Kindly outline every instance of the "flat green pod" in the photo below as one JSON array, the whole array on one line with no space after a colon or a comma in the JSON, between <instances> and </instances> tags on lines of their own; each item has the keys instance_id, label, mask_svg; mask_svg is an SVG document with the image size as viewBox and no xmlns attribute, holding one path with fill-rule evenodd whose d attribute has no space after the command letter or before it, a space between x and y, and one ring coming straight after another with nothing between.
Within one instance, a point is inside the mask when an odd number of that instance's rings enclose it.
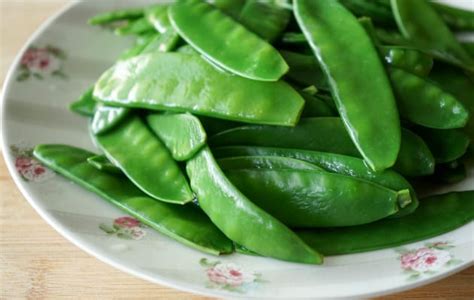
<instances>
[{"instance_id":1,"label":"flat green pod","mask_svg":"<svg viewBox=\"0 0 474 300\"><path fill-rule=\"evenodd\" d=\"M220 167L225 172L231 170L251 169L260 170L258 169L267 170L282 170L286 169L293 170L302 170L325 171L319 167L314 164L302 160L281 156L230 156L232 157L227 157L217 160Z\"/></svg>"},{"instance_id":2,"label":"flat green pod","mask_svg":"<svg viewBox=\"0 0 474 300\"><path fill-rule=\"evenodd\" d=\"M130 109L122 107L115 107L103 105L98 105L94 114L91 125L91 130L95 135L101 134L111 129L121 121L127 117L130 112Z\"/></svg>"},{"instance_id":3,"label":"flat green pod","mask_svg":"<svg viewBox=\"0 0 474 300\"><path fill-rule=\"evenodd\" d=\"M85 116L93 116L94 114L97 103L93 97L93 92L94 88L93 86L88 89L75 101L71 103L69 107L72 111L82 115Z\"/></svg>"}]
</instances>

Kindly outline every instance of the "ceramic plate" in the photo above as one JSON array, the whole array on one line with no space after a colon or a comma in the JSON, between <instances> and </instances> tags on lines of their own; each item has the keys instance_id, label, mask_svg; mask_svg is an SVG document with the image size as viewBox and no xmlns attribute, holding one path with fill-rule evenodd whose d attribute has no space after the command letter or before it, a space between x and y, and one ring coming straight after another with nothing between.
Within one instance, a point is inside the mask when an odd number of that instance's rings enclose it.
<instances>
[{"instance_id":1,"label":"ceramic plate","mask_svg":"<svg viewBox=\"0 0 474 300\"><path fill-rule=\"evenodd\" d=\"M195 293L220 297L273 298L334 298L375 296L410 289L442 278L459 271L473 264L474 222L452 232L424 241L390 249L359 254L327 257L324 266L311 266L236 254L219 257L210 256L182 245L147 228L99 198L46 169L31 157L31 148L38 143L64 143L95 150L88 135L86 119L70 112L67 106L98 78L100 74L112 64L121 51L131 45L131 40L116 37L106 30L87 26L85 20L99 12L132 5L141 6L149 1L118 2L114 1L89 1L72 4L42 26L27 44L13 65L5 84L3 98L3 146L5 158L10 172L23 195L45 220L66 238L85 251L105 262L127 272L150 281ZM468 180L452 190L474 189L474 171L471 167ZM460 1L460 5L469 5L469 0Z\"/></svg>"}]
</instances>

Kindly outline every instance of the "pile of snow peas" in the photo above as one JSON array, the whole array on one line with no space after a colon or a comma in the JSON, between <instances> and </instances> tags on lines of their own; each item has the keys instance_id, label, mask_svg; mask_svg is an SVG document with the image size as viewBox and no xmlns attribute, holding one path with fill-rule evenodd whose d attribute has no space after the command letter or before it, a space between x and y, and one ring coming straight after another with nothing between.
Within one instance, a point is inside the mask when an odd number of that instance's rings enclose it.
<instances>
[{"instance_id":1,"label":"pile of snow peas","mask_svg":"<svg viewBox=\"0 0 474 300\"><path fill-rule=\"evenodd\" d=\"M71 110L90 118L90 133L99 153L60 144L37 145L34 156L48 167L120 208L157 231L191 247L215 255L237 252L308 264L322 264L324 255L336 255L387 248L432 237L455 229L474 220L474 191L455 192L418 198L419 186L458 183L467 177L465 164L473 153L470 144L474 133L474 54L472 44L459 42L454 35L458 30L474 30L474 13L423 0L180 0L170 4L108 12L92 17L88 23L111 29L119 36L136 36L136 44L122 54L111 68L105 71L95 84L70 106Z\"/></svg>"}]
</instances>

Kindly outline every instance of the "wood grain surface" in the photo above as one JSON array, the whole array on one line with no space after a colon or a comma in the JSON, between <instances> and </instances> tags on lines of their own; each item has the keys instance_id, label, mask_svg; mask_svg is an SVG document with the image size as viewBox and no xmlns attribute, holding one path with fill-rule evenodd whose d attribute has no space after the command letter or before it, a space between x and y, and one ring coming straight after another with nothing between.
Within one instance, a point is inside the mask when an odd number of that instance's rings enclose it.
<instances>
[{"instance_id":1,"label":"wood grain surface","mask_svg":"<svg viewBox=\"0 0 474 300\"><path fill-rule=\"evenodd\" d=\"M0 299L61 299L65 298L96 299L206 299L138 279L113 268L88 255L67 241L41 219L20 193L9 175L2 157L0 161ZM7 70L14 57L26 40L44 20L68 2L61 0L0 0L0 81L3 82ZM464 271L441 281L410 291L379 299L474 299L474 266Z\"/></svg>"}]
</instances>

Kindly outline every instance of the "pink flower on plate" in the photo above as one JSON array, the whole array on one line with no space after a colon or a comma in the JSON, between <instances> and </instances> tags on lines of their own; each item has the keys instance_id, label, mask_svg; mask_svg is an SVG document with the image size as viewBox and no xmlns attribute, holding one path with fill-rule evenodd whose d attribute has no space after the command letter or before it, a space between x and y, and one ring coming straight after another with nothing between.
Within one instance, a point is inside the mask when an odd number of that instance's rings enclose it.
<instances>
[{"instance_id":1,"label":"pink flower on plate","mask_svg":"<svg viewBox=\"0 0 474 300\"><path fill-rule=\"evenodd\" d=\"M17 171L23 179L29 182L40 182L53 176L54 172L46 168L38 161L32 156L32 148L20 148L22 147L11 146L11 151L15 158L15 167Z\"/></svg>"},{"instance_id":2,"label":"pink flower on plate","mask_svg":"<svg viewBox=\"0 0 474 300\"><path fill-rule=\"evenodd\" d=\"M110 235L114 235L122 239L128 239L139 240L146 236L146 231L143 224L135 218L127 216L116 218L111 226L101 223L98 227L105 232Z\"/></svg>"},{"instance_id":3,"label":"pink flower on plate","mask_svg":"<svg viewBox=\"0 0 474 300\"><path fill-rule=\"evenodd\" d=\"M115 225L122 228L131 228L140 226L141 222L136 219L128 216L123 216L125 217L120 217L114 220L114 225Z\"/></svg>"},{"instance_id":4,"label":"pink flower on plate","mask_svg":"<svg viewBox=\"0 0 474 300\"><path fill-rule=\"evenodd\" d=\"M21 65L27 69L32 73L37 74L47 75L51 74L56 71L60 70L61 66L60 60L47 48L31 48L26 51L21 60Z\"/></svg>"},{"instance_id":5,"label":"pink flower on plate","mask_svg":"<svg viewBox=\"0 0 474 300\"><path fill-rule=\"evenodd\" d=\"M408 270L412 270L421 273L431 271L437 271L452 259L451 255L448 251L429 248L424 247L419 249L414 252L409 252L401 256L401 264L403 269Z\"/></svg>"}]
</instances>

